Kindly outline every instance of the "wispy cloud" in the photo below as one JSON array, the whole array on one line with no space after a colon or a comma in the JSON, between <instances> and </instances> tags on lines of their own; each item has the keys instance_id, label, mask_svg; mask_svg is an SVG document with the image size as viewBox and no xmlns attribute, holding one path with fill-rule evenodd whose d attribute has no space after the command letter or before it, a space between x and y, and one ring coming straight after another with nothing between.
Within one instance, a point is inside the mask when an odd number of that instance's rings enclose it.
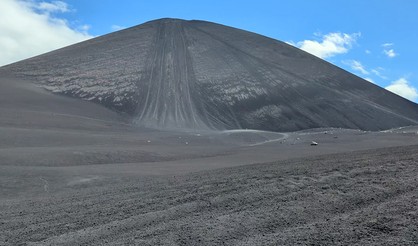
<instances>
[{"instance_id":1,"label":"wispy cloud","mask_svg":"<svg viewBox=\"0 0 418 246\"><path fill-rule=\"evenodd\" d=\"M377 76L382 79L386 79L384 80L388 79L387 77L381 74L380 70L383 70L383 68L379 68L381 67L374 69L371 70L371 72Z\"/></svg>"},{"instance_id":2,"label":"wispy cloud","mask_svg":"<svg viewBox=\"0 0 418 246\"><path fill-rule=\"evenodd\" d=\"M363 79L365 79L365 80L370 82L374 84L375 84L375 81L372 79L368 77L367 77Z\"/></svg>"},{"instance_id":3,"label":"wispy cloud","mask_svg":"<svg viewBox=\"0 0 418 246\"><path fill-rule=\"evenodd\" d=\"M341 54L347 53L352 46L360 36L362 34L358 33L349 34L337 32L335 33L331 33L321 36L319 41L313 40L305 40L295 43L289 43L295 46L318 57L325 59L336 55Z\"/></svg>"},{"instance_id":4,"label":"wispy cloud","mask_svg":"<svg viewBox=\"0 0 418 246\"><path fill-rule=\"evenodd\" d=\"M112 31L118 31L126 28L126 27L118 25L112 25L111 28Z\"/></svg>"},{"instance_id":5,"label":"wispy cloud","mask_svg":"<svg viewBox=\"0 0 418 246\"><path fill-rule=\"evenodd\" d=\"M391 43L384 43L383 45L382 43L383 51L383 52L387 57L392 58L396 57L398 55L393 48L390 48L395 44Z\"/></svg>"},{"instance_id":6,"label":"wispy cloud","mask_svg":"<svg viewBox=\"0 0 418 246\"><path fill-rule=\"evenodd\" d=\"M35 5L35 9L36 8L43 11L51 13L55 12L59 12L63 13L71 11L68 5L68 4L62 1L57 1L47 2L43 1L43 2L38 3Z\"/></svg>"},{"instance_id":7,"label":"wispy cloud","mask_svg":"<svg viewBox=\"0 0 418 246\"><path fill-rule=\"evenodd\" d=\"M0 18L0 66L59 48L81 41L91 38L88 32L88 26L82 26L78 29L74 29L68 26L67 21L61 18L52 17L52 13L56 14L71 11L70 7L64 1L48 1L20 0L0 0L0 7L1 11Z\"/></svg>"},{"instance_id":8,"label":"wispy cloud","mask_svg":"<svg viewBox=\"0 0 418 246\"><path fill-rule=\"evenodd\" d=\"M404 78L401 78L393 82L388 86L384 88L407 99L411 101L416 101L418 98L418 90L414 87Z\"/></svg>"},{"instance_id":9,"label":"wispy cloud","mask_svg":"<svg viewBox=\"0 0 418 246\"><path fill-rule=\"evenodd\" d=\"M82 32L88 35L88 31L92 28L91 27L90 25L83 25L78 28L81 32Z\"/></svg>"},{"instance_id":10,"label":"wispy cloud","mask_svg":"<svg viewBox=\"0 0 418 246\"><path fill-rule=\"evenodd\" d=\"M14 0L12 1L19 2L23 7L23 5L27 8L29 8L38 13L49 14L58 13L62 13L71 12L72 10L66 2L62 1L51 1L31 0Z\"/></svg>"},{"instance_id":11,"label":"wispy cloud","mask_svg":"<svg viewBox=\"0 0 418 246\"><path fill-rule=\"evenodd\" d=\"M344 61L343 63L349 66L352 70L357 71L363 74L363 75L367 75L370 74L361 63L361 62L354 60L347 60L349 61Z\"/></svg>"},{"instance_id":12,"label":"wispy cloud","mask_svg":"<svg viewBox=\"0 0 418 246\"><path fill-rule=\"evenodd\" d=\"M398 54L393 50L395 49L389 49L387 50L383 50L384 53L387 57L392 58L396 57Z\"/></svg>"}]
</instances>

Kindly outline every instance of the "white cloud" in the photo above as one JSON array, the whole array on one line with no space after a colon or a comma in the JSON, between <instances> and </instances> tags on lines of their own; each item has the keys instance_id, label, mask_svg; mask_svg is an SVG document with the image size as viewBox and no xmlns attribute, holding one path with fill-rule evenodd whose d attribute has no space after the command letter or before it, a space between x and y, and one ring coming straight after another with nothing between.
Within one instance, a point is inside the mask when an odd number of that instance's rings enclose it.
<instances>
[{"instance_id":1,"label":"white cloud","mask_svg":"<svg viewBox=\"0 0 418 246\"><path fill-rule=\"evenodd\" d=\"M370 54L373 53L369 50L365 50L366 55L367 54Z\"/></svg>"},{"instance_id":2,"label":"white cloud","mask_svg":"<svg viewBox=\"0 0 418 246\"><path fill-rule=\"evenodd\" d=\"M78 28L78 29L83 33L87 35L88 35L88 31L90 30L91 26L89 25L83 25Z\"/></svg>"},{"instance_id":3,"label":"white cloud","mask_svg":"<svg viewBox=\"0 0 418 246\"><path fill-rule=\"evenodd\" d=\"M393 58L398 55L394 50L395 49L387 49L383 50L384 54L390 58Z\"/></svg>"},{"instance_id":4,"label":"white cloud","mask_svg":"<svg viewBox=\"0 0 418 246\"><path fill-rule=\"evenodd\" d=\"M393 48L390 48L395 44L391 43L384 43L383 45L382 43L383 51L383 52L387 57L392 58L393 58L398 55L394 50Z\"/></svg>"},{"instance_id":5,"label":"white cloud","mask_svg":"<svg viewBox=\"0 0 418 246\"><path fill-rule=\"evenodd\" d=\"M118 25L112 25L111 28L112 31L118 31L126 28L126 27Z\"/></svg>"},{"instance_id":6,"label":"white cloud","mask_svg":"<svg viewBox=\"0 0 418 246\"><path fill-rule=\"evenodd\" d=\"M347 65L349 65L351 68L352 69L356 71L360 72L365 75L368 75L369 73L361 63L361 62L354 60L351 60L343 62L344 63Z\"/></svg>"},{"instance_id":7,"label":"white cloud","mask_svg":"<svg viewBox=\"0 0 418 246\"><path fill-rule=\"evenodd\" d=\"M401 78L393 82L388 86L384 88L407 99L411 101L416 101L418 98L418 90L414 87L410 85L408 81L404 78Z\"/></svg>"},{"instance_id":8,"label":"white cloud","mask_svg":"<svg viewBox=\"0 0 418 246\"><path fill-rule=\"evenodd\" d=\"M57 12L69 12L69 7L65 2L59 1L48 2L44 1L24 0L0 0L0 66L37 55L81 41L91 38L86 27L81 27L81 30L75 30L69 27L66 20L53 17L50 13Z\"/></svg>"},{"instance_id":9,"label":"white cloud","mask_svg":"<svg viewBox=\"0 0 418 246\"><path fill-rule=\"evenodd\" d=\"M323 39L320 41L310 40L306 40L298 42L294 45L298 47L303 50L323 59L337 55L347 53L348 51L356 41L361 34L359 33L348 34L344 33L330 33L320 37Z\"/></svg>"},{"instance_id":10,"label":"white cloud","mask_svg":"<svg viewBox=\"0 0 418 246\"><path fill-rule=\"evenodd\" d=\"M385 69L378 67L380 68L374 69L372 69L371 72L377 76L382 79L386 79L384 80L389 79L385 76L383 76L379 70L383 70Z\"/></svg>"}]
</instances>

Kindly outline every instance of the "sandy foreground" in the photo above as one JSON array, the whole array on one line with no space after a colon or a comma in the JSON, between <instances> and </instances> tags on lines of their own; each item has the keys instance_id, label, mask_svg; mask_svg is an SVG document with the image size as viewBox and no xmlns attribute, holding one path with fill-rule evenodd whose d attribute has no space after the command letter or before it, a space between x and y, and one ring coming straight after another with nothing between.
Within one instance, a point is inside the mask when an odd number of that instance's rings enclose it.
<instances>
[{"instance_id":1,"label":"sandy foreground","mask_svg":"<svg viewBox=\"0 0 418 246\"><path fill-rule=\"evenodd\" d=\"M418 164L418 143L416 133L379 133L333 129L324 131L284 134L276 140L266 140L257 133L229 133L206 135L195 133L146 133L147 138L136 140L127 138L115 139L122 134L93 134L101 139L101 143L81 146L75 143L40 147L5 147L1 148L0 183L0 244L5 245L99 245L221 245L326 245L415 245L418 241ZM54 142L54 134L62 135L62 131L50 132L41 131L43 138ZM319 142L319 146L310 146L312 139Z\"/></svg>"}]
</instances>

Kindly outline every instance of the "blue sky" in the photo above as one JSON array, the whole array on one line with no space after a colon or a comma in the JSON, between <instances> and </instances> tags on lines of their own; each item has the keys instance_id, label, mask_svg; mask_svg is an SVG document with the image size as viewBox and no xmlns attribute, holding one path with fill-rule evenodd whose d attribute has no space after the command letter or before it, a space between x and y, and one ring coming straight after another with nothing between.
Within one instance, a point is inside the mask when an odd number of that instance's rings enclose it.
<instances>
[{"instance_id":1,"label":"blue sky","mask_svg":"<svg viewBox=\"0 0 418 246\"><path fill-rule=\"evenodd\" d=\"M251 31L293 44L357 75L414 101L418 102L418 66L417 61L418 27L418 0L290 0L286 1L274 0L241 1L212 0L208 1L164 0L145 1L139 0L65 0L58 1L42 0L0 0L0 53L0 65L2 65L96 36L105 34L121 28L137 25L150 20L166 17L207 20ZM17 19L25 24L10 24Z\"/></svg>"}]
</instances>

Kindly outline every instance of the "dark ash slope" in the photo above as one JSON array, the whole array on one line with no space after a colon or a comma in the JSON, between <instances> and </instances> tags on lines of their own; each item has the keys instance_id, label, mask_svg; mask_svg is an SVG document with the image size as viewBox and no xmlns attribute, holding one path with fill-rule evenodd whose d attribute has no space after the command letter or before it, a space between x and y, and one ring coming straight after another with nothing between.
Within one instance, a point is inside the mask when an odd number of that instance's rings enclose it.
<instances>
[{"instance_id":1,"label":"dark ash slope","mask_svg":"<svg viewBox=\"0 0 418 246\"><path fill-rule=\"evenodd\" d=\"M29 194L13 200L0 202L1 215L0 222L0 245L7 245L418 245L418 208L417 181L418 167L415 161L418 157L418 145L315 157L211 171L178 176L146 178L123 176L104 177L90 176L87 182L85 177L70 181L64 191L54 192L54 184L68 182L68 176L43 176L44 180L49 180L51 191L37 198L31 198ZM42 190L42 180L38 179L32 186ZM31 173L24 176L26 182Z\"/></svg>"},{"instance_id":2,"label":"dark ash slope","mask_svg":"<svg viewBox=\"0 0 418 246\"><path fill-rule=\"evenodd\" d=\"M280 131L289 131L320 127L338 127L377 130L418 124L418 109L417 105L357 77L324 61L282 42L252 33L208 22L171 19L161 19L87 41L1 68L0 73L21 77L33 81L54 92L81 98L99 103L115 110L128 113L140 125L165 128L225 129L238 128L247 128Z\"/></svg>"}]
</instances>

